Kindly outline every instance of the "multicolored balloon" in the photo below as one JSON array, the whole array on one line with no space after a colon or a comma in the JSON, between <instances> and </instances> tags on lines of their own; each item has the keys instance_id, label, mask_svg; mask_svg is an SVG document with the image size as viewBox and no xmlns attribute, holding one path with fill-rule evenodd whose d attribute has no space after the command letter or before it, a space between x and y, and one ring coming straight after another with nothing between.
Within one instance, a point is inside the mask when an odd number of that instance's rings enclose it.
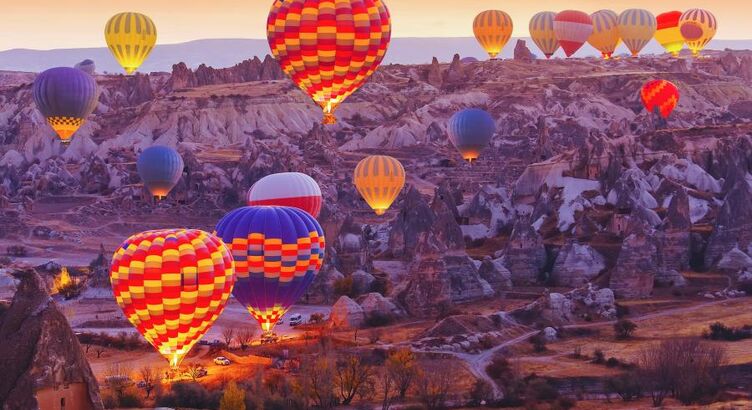
<instances>
[{"instance_id":1,"label":"multicolored balloon","mask_svg":"<svg viewBox=\"0 0 752 410\"><path fill-rule=\"evenodd\" d=\"M497 56L500 53L511 37L513 29L513 22L511 16L504 11L496 10L488 10L482 12L475 17L473 24L473 28L474 34L477 40L493 61Z\"/></svg>"},{"instance_id":2,"label":"multicolored balloon","mask_svg":"<svg viewBox=\"0 0 752 410\"><path fill-rule=\"evenodd\" d=\"M554 20L554 30L557 40L564 51L567 57L572 56L588 39L593 31L593 23L591 17L584 12L572 10L566 10L557 14Z\"/></svg>"},{"instance_id":3,"label":"multicolored balloon","mask_svg":"<svg viewBox=\"0 0 752 410\"><path fill-rule=\"evenodd\" d=\"M153 146L144 150L139 156L137 162L137 170L145 186L156 199L163 199L171 191L180 179L184 170L184 163L182 158L178 152L170 147L162 146Z\"/></svg>"},{"instance_id":4,"label":"multicolored balloon","mask_svg":"<svg viewBox=\"0 0 752 410\"><path fill-rule=\"evenodd\" d=\"M285 0L275 0L267 19L267 36L271 51L286 74L324 110L324 124L336 124L334 112L344 100L362 86L376 70L385 56L391 37L391 19L387 8L382 0L341 0L335 1Z\"/></svg>"},{"instance_id":5,"label":"multicolored balloon","mask_svg":"<svg viewBox=\"0 0 752 410\"><path fill-rule=\"evenodd\" d=\"M716 33L718 25L715 16L707 10L694 8L684 12L680 18L679 25L681 33L693 55L697 56L713 38Z\"/></svg>"},{"instance_id":6,"label":"multicolored balloon","mask_svg":"<svg viewBox=\"0 0 752 410\"><path fill-rule=\"evenodd\" d=\"M667 119L673 111L679 102L680 94L677 86L671 82L666 80L653 80L646 83L641 90L641 99L646 109L652 113L658 111L663 118Z\"/></svg>"},{"instance_id":7,"label":"multicolored balloon","mask_svg":"<svg viewBox=\"0 0 752 410\"><path fill-rule=\"evenodd\" d=\"M232 294L260 324L264 332L271 332L277 322L303 294L316 277L324 260L325 240L322 228L311 215L297 208L269 206L242 207L232 211L223 217L216 226L216 234L231 246L235 267L236 283Z\"/></svg>"},{"instance_id":8,"label":"multicolored balloon","mask_svg":"<svg viewBox=\"0 0 752 410\"><path fill-rule=\"evenodd\" d=\"M55 67L47 70L39 74L34 81L32 92L37 107L64 144L69 143L74 133L82 126L86 119L95 110L98 100L97 84L92 76L79 69L68 67Z\"/></svg>"},{"instance_id":9,"label":"multicolored balloon","mask_svg":"<svg viewBox=\"0 0 752 410\"><path fill-rule=\"evenodd\" d=\"M672 11L670 12L662 13L656 17L657 27L655 38L657 42L666 49L666 51L677 57L684 46L685 41L679 28L679 23L682 13L679 11Z\"/></svg>"},{"instance_id":10,"label":"multicolored balloon","mask_svg":"<svg viewBox=\"0 0 752 410\"><path fill-rule=\"evenodd\" d=\"M132 74L142 65L155 46L157 38L157 30L153 21L146 15L134 12L124 12L115 15L109 19L105 27L105 40L114 57L123 68L127 74Z\"/></svg>"},{"instance_id":11,"label":"multicolored balloon","mask_svg":"<svg viewBox=\"0 0 752 410\"><path fill-rule=\"evenodd\" d=\"M460 111L456 113L449 119L447 129L450 140L460 153L465 160L470 163L478 159L482 150L487 146L494 134L496 129L494 121L490 114L483 110L474 108Z\"/></svg>"},{"instance_id":12,"label":"multicolored balloon","mask_svg":"<svg viewBox=\"0 0 752 410\"><path fill-rule=\"evenodd\" d=\"M618 25L618 16L613 10L599 10L590 15L593 22L593 32L588 39L588 43L599 51L604 59L610 59L615 50L620 43L620 39Z\"/></svg>"},{"instance_id":13,"label":"multicolored balloon","mask_svg":"<svg viewBox=\"0 0 752 410\"><path fill-rule=\"evenodd\" d=\"M374 211L378 215L383 215L396 199L404 186L405 182L405 171L401 163L393 157L380 155L373 155L365 158L359 162L354 171L354 185L363 198Z\"/></svg>"},{"instance_id":14,"label":"multicolored balloon","mask_svg":"<svg viewBox=\"0 0 752 410\"><path fill-rule=\"evenodd\" d=\"M264 205L287 206L303 209L317 219L322 206L322 195L320 187L314 179L305 174L297 172L287 172L269 175L256 182L250 189L248 195L248 206Z\"/></svg>"},{"instance_id":15,"label":"multicolored balloon","mask_svg":"<svg viewBox=\"0 0 752 410\"><path fill-rule=\"evenodd\" d=\"M656 31L657 23L654 15L647 10L639 9L627 9L619 15L618 25L620 38L626 45L631 52L633 57L636 57L649 41L653 38Z\"/></svg>"},{"instance_id":16,"label":"multicolored balloon","mask_svg":"<svg viewBox=\"0 0 752 410\"><path fill-rule=\"evenodd\" d=\"M229 250L219 238L206 232L198 230L173 229L142 232L127 239L113 255L110 276L113 293L125 316L153 347L167 359L173 368L177 368L184 357L209 329L222 312L232 291L235 280L233 260Z\"/></svg>"},{"instance_id":17,"label":"multicolored balloon","mask_svg":"<svg viewBox=\"0 0 752 410\"><path fill-rule=\"evenodd\" d=\"M558 49L559 47L559 42L556 37L554 29L554 21L556 16L556 12L547 11L537 13L533 16L529 24L529 29L531 38L548 60Z\"/></svg>"}]
</instances>

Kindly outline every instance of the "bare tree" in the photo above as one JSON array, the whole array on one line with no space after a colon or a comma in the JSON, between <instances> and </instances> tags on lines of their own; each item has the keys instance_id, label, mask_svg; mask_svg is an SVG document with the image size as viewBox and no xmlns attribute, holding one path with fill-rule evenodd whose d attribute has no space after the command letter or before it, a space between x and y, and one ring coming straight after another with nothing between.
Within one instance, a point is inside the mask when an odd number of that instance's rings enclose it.
<instances>
[{"instance_id":1,"label":"bare tree","mask_svg":"<svg viewBox=\"0 0 752 410\"><path fill-rule=\"evenodd\" d=\"M724 347L705 342L698 338L683 338L666 340L643 350L639 356L640 374L645 389L650 392L654 406L660 406L667 395L671 394L683 403L688 404L699 401L704 397L713 395L719 391L722 385L721 374L721 368L726 362L726 353Z\"/></svg>"},{"instance_id":2,"label":"bare tree","mask_svg":"<svg viewBox=\"0 0 752 410\"><path fill-rule=\"evenodd\" d=\"M373 374L371 366L365 363L358 357L354 355L349 355L336 361L336 369L335 385L339 395L342 400L342 404L349 405L356 395L365 396L369 387L373 385Z\"/></svg>"},{"instance_id":3,"label":"bare tree","mask_svg":"<svg viewBox=\"0 0 752 410\"><path fill-rule=\"evenodd\" d=\"M413 352L409 349L400 349L391 353L387 359L386 364L386 370L389 374L398 392L400 399L404 399L408 390L414 382L418 374L418 370L416 358Z\"/></svg>"},{"instance_id":4,"label":"bare tree","mask_svg":"<svg viewBox=\"0 0 752 410\"><path fill-rule=\"evenodd\" d=\"M256 328L252 327L245 327L238 332L236 339L240 346L241 350L245 350L251 343L256 333Z\"/></svg>"},{"instance_id":5,"label":"bare tree","mask_svg":"<svg viewBox=\"0 0 752 410\"><path fill-rule=\"evenodd\" d=\"M389 410L394 401L400 396L393 375L386 369L381 372L376 389L377 389L376 393L382 402L382 410Z\"/></svg>"},{"instance_id":6,"label":"bare tree","mask_svg":"<svg viewBox=\"0 0 752 410\"><path fill-rule=\"evenodd\" d=\"M451 384L451 377L452 371L449 369L443 369L439 372L432 369L423 369L419 374L416 384L416 391L419 402L428 410L439 410L445 408Z\"/></svg>"},{"instance_id":7,"label":"bare tree","mask_svg":"<svg viewBox=\"0 0 752 410\"><path fill-rule=\"evenodd\" d=\"M332 357L327 355L323 355L312 359L303 363L301 371L306 385L314 404L318 407L324 409L330 409L335 405L337 400L334 392L336 372L336 365Z\"/></svg>"},{"instance_id":8,"label":"bare tree","mask_svg":"<svg viewBox=\"0 0 752 410\"><path fill-rule=\"evenodd\" d=\"M96 345L94 349L95 354L96 352L96 357L99 358L100 358L102 353L104 353L105 349L105 347L100 345Z\"/></svg>"},{"instance_id":9,"label":"bare tree","mask_svg":"<svg viewBox=\"0 0 752 410\"><path fill-rule=\"evenodd\" d=\"M224 340L226 347L229 349L232 342L235 336L235 329L231 327L227 326L222 329L222 336Z\"/></svg>"},{"instance_id":10,"label":"bare tree","mask_svg":"<svg viewBox=\"0 0 752 410\"><path fill-rule=\"evenodd\" d=\"M206 374L206 370L201 364L197 363L191 363L187 368L185 374L191 378L195 382Z\"/></svg>"},{"instance_id":11,"label":"bare tree","mask_svg":"<svg viewBox=\"0 0 752 410\"><path fill-rule=\"evenodd\" d=\"M140 369L139 373L140 379L143 383L143 389L145 390L147 399L149 398L151 393L154 389L159 380L159 372L155 369L150 366L145 366Z\"/></svg>"}]
</instances>

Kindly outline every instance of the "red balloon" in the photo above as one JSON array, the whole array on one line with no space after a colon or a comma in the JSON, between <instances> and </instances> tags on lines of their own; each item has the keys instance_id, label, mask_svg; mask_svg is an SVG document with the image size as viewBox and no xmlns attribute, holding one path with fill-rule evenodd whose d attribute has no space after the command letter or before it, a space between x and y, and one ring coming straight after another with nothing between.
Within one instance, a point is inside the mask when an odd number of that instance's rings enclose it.
<instances>
[{"instance_id":1,"label":"red balloon","mask_svg":"<svg viewBox=\"0 0 752 410\"><path fill-rule=\"evenodd\" d=\"M588 39L594 30L592 19L588 14L581 11L570 10L566 10L557 14L554 20L554 31L559 43L566 54L569 57L579 50Z\"/></svg>"},{"instance_id":2,"label":"red balloon","mask_svg":"<svg viewBox=\"0 0 752 410\"><path fill-rule=\"evenodd\" d=\"M646 83L643 87L641 93L641 99L646 109L652 113L657 109L663 118L668 118L679 102L680 94L676 85L669 81L665 80L653 80Z\"/></svg>"}]
</instances>

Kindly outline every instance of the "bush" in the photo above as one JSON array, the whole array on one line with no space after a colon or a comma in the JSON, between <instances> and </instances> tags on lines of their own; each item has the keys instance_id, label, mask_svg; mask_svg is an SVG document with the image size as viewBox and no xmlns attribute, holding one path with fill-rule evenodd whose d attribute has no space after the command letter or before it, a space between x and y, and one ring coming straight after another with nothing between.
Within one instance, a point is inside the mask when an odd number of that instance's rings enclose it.
<instances>
[{"instance_id":1,"label":"bush","mask_svg":"<svg viewBox=\"0 0 752 410\"><path fill-rule=\"evenodd\" d=\"M625 319L621 319L613 325L614 329L617 339L626 339L630 338L637 327L635 323L629 320Z\"/></svg>"},{"instance_id":2,"label":"bush","mask_svg":"<svg viewBox=\"0 0 752 410\"><path fill-rule=\"evenodd\" d=\"M166 395L157 398L156 403L158 407L176 407L201 408L215 408L218 406L219 398L210 394L207 389L200 384L195 382L186 382L180 381L172 384L170 393Z\"/></svg>"},{"instance_id":3,"label":"bush","mask_svg":"<svg viewBox=\"0 0 752 410\"><path fill-rule=\"evenodd\" d=\"M246 410L245 401L245 391L239 388L235 382L231 381L227 386L224 392L220 401L220 410Z\"/></svg>"},{"instance_id":4,"label":"bush","mask_svg":"<svg viewBox=\"0 0 752 410\"><path fill-rule=\"evenodd\" d=\"M573 399L564 397L560 397L551 407L551 410L568 410L576 407L577 401Z\"/></svg>"},{"instance_id":5,"label":"bush","mask_svg":"<svg viewBox=\"0 0 752 410\"><path fill-rule=\"evenodd\" d=\"M63 285L57 289L59 294L63 296L65 300L70 300L80 296L85 287L84 283L80 283L75 281L72 281L64 285Z\"/></svg>"},{"instance_id":6,"label":"bush","mask_svg":"<svg viewBox=\"0 0 752 410\"><path fill-rule=\"evenodd\" d=\"M597 364L603 364L605 361L605 356L604 352L600 349L595 349L593 353L594 358L593 362Z\"/></svg>"},{"instance_id":7,"label":"bush","mask_svg":"<svg viewBox=\"0 0 752 410\"><path fill-rule=\"evenodd\" d=\"M337 297L343 296L347 296L352 298L357 296L354 291L353 284L353 280L351 276L349 276L339 279L334 282L334 292Z\"/></svg>"},{"instance_id":8,"label":"bush","mask_svg":"<svg viewBox=\"0 0 752 410\"><path fill-rule=\"evenodd\" d=\"M637 376L635 372L628 372L621 375L614 377L608 379L606 383L608 389L621 397L623 401L631 401L639 397L642 392L642 388L639 377Z\"/></svg>"},{"instance_id":9,"label":"bush","mask_svg":"<svg viewBox=\"0 0 752 410\"><path fill-rule=\"evenodd\" d=\"M703 337L709 339L713 340L736 341L751 338L752 336L752 327L748 326L745 326L741 328L735 328L729 327L719 321L708 326L710 330L703 333Z\"/></svg>"},{"instance_id":10,"label":"bush","mask_svg":"<svg viewBox=\"0 0 752 410\"><path fill-rule=\"evenodd\" d=\"M120 395L118 399L119 403L119 407L124 408L138 408L143 407L143 401L138 391L134 386L129 386L131 387L125 389Z\"/></svg>"},{"instance_id":11,"label":"bush","mask_svg":"<svg viewBox=\"0 0 752 410\"><path fill-rule=\"evenodd\" d=\"M533 346L535 352L544 352L547 350L546 343L546 339L544 334L542 331L534 335L530 340L530 342Z\"/></svg>"},{"instance_id":12,"label":"bush","mask_svg":"<svg viewBox=\"0 0 752 410\"><path fill-rule=\"evenodd\" d=\"M526 391L526 399L531 400L549 402L559 399L559 392L549 381L541 378L536 378L529 381Z\"/></svg>"},{"instance_id":13,"label":"bush","mask_svg":"<svg viewBox=\"0 0 752 410\"><path fill-rule=\"evenodd\" d=\"M614 357L610 357L605 363L607 367L611 368L619 366L621 364L619 360Z\"/></svg>"}]
</instances>

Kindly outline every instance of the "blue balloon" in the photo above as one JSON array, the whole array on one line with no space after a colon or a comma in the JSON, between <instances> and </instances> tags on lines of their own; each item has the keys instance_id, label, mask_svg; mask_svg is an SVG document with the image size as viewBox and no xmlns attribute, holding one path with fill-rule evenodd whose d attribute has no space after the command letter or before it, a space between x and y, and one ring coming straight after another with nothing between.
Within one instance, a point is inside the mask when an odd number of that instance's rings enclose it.
<instances>
[{"instance_id":1,"label":"blue balloon","mask_svg":"<svg viewBox=\"0 0 752 410\"><path fill-rule=\"evenodd\" d=\"M230 248L235 264L236 281L233 290L233 295L243 305L260 324L264 331L269 332L290 307L302 296L315 278L324 260L325 242L323 229L311 215L297 208L276 206L251 206L233 210L222 218L217 225L215 233Z\"/></svg>"},{"instance_id":2,"label":"blue balloon","mask_svg":"<svg viewBox=\"0 0 752 410\"><path fill-rule=\"evenodd\" d=\"M139 156L137 162L137 170L144 184L154 196L160 199L164 197L168 194L181 178L184 168L184 163L182 158L178 152L170 147L162 146L153 146L144 150Z\"/></svg>"},{"instance_id":3,"label":"blue balloon","mask_svg":"<svg viewBox=\"0 0 752 410\"><path fill-rule=\"evenodd\" d=\"M494 134L496 129L494 121L490 114L483 110L479 109L465 109L454 114L449 120L447 128L450 140L462 155L465 160L472 162L478 158L482 150L487 146Z\"/></svg>"},{"instance_id":4,"label":"blue balloon","mask_svg":"<svg viewBox=\"0 0 752 410\"><path fill-rule=\"evenodd\" d=\"M98 98L97 84L93 77L83 71L69 67L58 67L44 71L37 76L33 85L33 96L38 109L47 120L51 126L58 134L63 142L68 142L72 136L96 107Z\"/></svg>"}]
</instances>

